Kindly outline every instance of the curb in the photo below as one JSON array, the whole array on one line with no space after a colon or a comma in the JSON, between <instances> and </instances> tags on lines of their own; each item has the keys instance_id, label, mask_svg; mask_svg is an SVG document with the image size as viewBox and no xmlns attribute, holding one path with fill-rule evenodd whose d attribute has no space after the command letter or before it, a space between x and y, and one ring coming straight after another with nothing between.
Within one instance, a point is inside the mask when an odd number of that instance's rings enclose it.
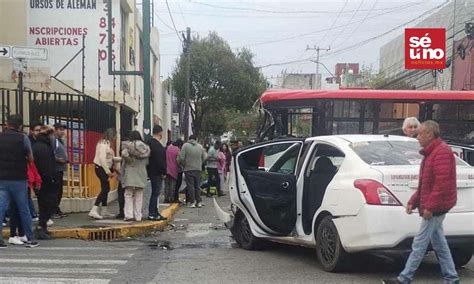
<instances>
[{"instance_id":1,"label":"curb","mask_svg":"<svg viewBox=\"0 0 474 284\"><path fill-rule=\"evenodd\" d=\"M179 203L174 203L160 213L169 220L163 221L143 221L137 224L125 225L116 225L93 228L76 228L54 229L50 230L52 237L59 239L70 239L93 240L105 240L105 241L141 235L149 233L155 230L160 230L167 226L168 222L172 220L179 207ZM4 238L9 237L9 230L5 230L3 233Z\"/></svg>"}]
</instances>

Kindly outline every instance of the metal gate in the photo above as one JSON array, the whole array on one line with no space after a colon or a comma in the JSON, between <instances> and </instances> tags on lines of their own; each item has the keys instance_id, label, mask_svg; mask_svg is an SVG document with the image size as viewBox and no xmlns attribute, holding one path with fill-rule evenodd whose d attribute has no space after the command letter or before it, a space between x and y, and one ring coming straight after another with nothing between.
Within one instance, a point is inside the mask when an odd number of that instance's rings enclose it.
<instances>
[{"instance_id":1,"label":"metal gate","mask_svg":"<svg viewBox=\"0 0 474 284\"><path fill-rule=\"evenodd\" d=\"M95 146L101 135L108 128L116 128L116 113L114 107L83 94L75 94L51 92L24 91L26 105L24 106L18 101L18 90L0 89L0 121L3 126L6 122L8 115L21 112L23 106L25 127L33 121L38 121L50 125L59 122L68 126L66 143L68 155L70 162L64 182L65 188L65 197L78 197L87 198L96 196L100 190L97 179L94 173L93 161L95 153Z\"/></svg>"}]
</instances>

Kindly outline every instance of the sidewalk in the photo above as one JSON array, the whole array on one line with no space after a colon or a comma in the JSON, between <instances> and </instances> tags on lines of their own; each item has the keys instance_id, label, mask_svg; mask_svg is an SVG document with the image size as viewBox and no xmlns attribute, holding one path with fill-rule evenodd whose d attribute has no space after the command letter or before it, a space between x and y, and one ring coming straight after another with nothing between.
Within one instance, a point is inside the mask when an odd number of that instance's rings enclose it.
<instances>
[{"instance_id":1,"label":"sidewalk","mask_svg":"<svg viewBox=\"0 0 474 284\"><path fill-rule=\"evenodd\" d=\"M161 214L169 219L166 221L148 221L148 208L151 190L149 185L145 188L143 204L143 221L139 222L126 222L121 219L109 218L111 219L96 220L89 217L88 212L78 213L71 213L66 217L59 219L53 219L54 224L48 228L54 238L70 238L88 240L110 240L140 235L144 235L153 231L162 229L167 226L168 222L172 220L174 215L179 208L179 204L164 204L160 203L159 208ZM108 211L112 214L119 214L118 201L112 201L108 206ZM9 227L5 227L3 231L3 237L9 237Z\"/></svg>"}]
</instances>

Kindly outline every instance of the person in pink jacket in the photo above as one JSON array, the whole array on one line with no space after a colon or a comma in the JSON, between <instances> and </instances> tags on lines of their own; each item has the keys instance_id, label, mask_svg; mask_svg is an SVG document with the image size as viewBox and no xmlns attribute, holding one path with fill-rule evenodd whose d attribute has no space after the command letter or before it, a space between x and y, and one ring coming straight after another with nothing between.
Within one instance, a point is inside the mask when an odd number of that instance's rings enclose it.
<instances>
[{"instance_id":1,"label":"person in pink jacket","mask_svg":"<svg viewBox=\"0 0 474 284\"><path fill-rule=\"evenodd\" d=\"M178 178L179 170L179 166L176 158L180 155L180 150L179 145L183 143L178 139L177 141L169 145L166 150L166 156L167 176L165 182L165 198L164 203L171 203L178 202L176 190L176 183Z\"/></svg>"},{"instance_id":2,"label":"person in pink jacket","mask_svg":"<svg viewBox=\"0 0 474 284\"><path fill-rule=\"evenodd\" d=\"M220 187L221 191L223 191L226 180L225 178L226 174L226 156L224 146L226 144L222 144L219 150L217 158L218 162L218 166L217 168L220 179Z\"/></svg>"}]
</instances>

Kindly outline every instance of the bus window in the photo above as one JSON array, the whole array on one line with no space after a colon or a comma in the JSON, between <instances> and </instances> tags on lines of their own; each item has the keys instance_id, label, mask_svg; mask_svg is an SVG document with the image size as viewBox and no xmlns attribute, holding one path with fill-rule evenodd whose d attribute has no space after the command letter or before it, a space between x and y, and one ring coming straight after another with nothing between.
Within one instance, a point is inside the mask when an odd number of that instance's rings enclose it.
<instances>
[{"instance_id":1,"label":"bus window","mask_svg":"<svg viewBox=\"0 0 474 284\"><path fill-rule=\"evenodd\" d=\"M341 121L334 121L332 122L328 122L328 129L331 129L329 124L332 124L332 134L358 134L359 132L359 122Z\"/></svg>"},{"instance_id":2,"label":"bus window","mask_svg":"<svg viewBox=\"0 0 474 284\"><path fill-rule=\"evenodd\" d=\"M386 102L380 104L380 119L404 119L407 117L418 117L419 113L419 104L415 103L392 103Z\"/></svg>"},{"instance_id":3,"label":"bus window","mask_svg":"<svg viewBox=\"0 0 474 284\"><path fill-rule=\"evenodd\" d=\"M303 109L293 109L289 112L288 127L290 135L296 137L311 137L312 121L312 108L305 108Z\"/></svg>"},{"instance_id":4,"label":"bus window","mask_svg":"<svg viewBox=\"0 0 474 284\"><path fill-rule=\"evenodd\" d=\"M339 100L334 102L334 106L333 115L334 118L359 118L360 114L361 106L360 102L356 101L339 101Z\"/></svg>"},{"instance_id":5,"label":"bus window","mask_svg":"<svg viewBox=\"0 0 474 284\"><path fill-rule=\"evenodd\" d=\"M397 120L399 121L383 122L379 122L379 126L378 131L379 134L386 134L399 135L403 135L402 129L403 121L403 120Z\"/></svg>"}]
</instances>

